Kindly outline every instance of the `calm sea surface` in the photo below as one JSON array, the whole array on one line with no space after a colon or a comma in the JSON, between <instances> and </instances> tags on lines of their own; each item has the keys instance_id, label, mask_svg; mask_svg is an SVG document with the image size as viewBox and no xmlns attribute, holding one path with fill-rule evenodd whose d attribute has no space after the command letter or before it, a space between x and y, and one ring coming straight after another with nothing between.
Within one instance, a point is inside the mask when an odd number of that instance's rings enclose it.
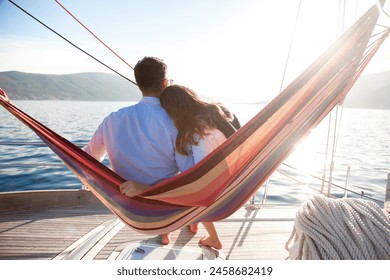
<instances>
[{"instance_id":1,"label":"calm sea surface","mask_svg":"<svg viewBox=\"0 0 390 280\"><path fill-rule=\"evenodd\" d=\"M350 167L349 188L356 193L348 196L359 196L362 192L367 196L383 202L388 174L390 170L390 110L376 110L344 108L342 111L334 112L321 123L307 138L297 145L295 150L275 174L271 178L267 196L269 202L286 203L299 202L312 192L310 188L299 186L296 181L306 184L315 189L320 189L325 166L325 180L330 180L329 166L332 159L334 163L334 170L331 179L336 186L332 187L332 193L341 196L345 192L337 187L344 187L348 167ZM45 189L79 189L81 185L77 178L65 167L54 153L44 145L34 133L4 109L0 106L0 192ZM86 144L101 121L108 113L134 103L118 102L37 101L15 101L17 106L61 135L80 147ZM228 106L237 115L243 124L262 109L262 105L248 104L232 104ZM261 200L265 188L260 188L257 199ZM340 124L333 124L337 116L341 120ZM339 132L335 138L333 132L334 128ZM329 124L333 130L329 133ZM329 186L325 182L325 190Z\"/></svg>"}]
</instances>

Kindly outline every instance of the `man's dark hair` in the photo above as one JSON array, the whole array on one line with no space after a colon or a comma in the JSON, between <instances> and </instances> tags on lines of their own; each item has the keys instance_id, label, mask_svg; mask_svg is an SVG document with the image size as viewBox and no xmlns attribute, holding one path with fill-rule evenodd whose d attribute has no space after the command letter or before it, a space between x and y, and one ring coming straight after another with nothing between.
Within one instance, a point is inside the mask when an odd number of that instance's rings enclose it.
<instances>
[{"instance_id":1,"label":"man's dark hair","mask_svg":"<svg viewBox=\"0 0 390 280\"><path fill-rule=\"evenodd\" d=\"M162 84L163 80L166 79L167 70L167 66L163 60L155 57L145 57L137 63L134 68L134 73L136 81L138 85L141 90L151 90L155 92L162 92L163 89Z\"/></svg>"}]
</instances>

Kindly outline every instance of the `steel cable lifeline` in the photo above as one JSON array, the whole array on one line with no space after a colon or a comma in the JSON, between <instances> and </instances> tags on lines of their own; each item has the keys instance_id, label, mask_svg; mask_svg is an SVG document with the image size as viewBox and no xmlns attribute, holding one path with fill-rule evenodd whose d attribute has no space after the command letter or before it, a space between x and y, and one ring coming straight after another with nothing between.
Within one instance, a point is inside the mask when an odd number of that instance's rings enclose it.
<instances>
[{"instance_id":1,"label":"steel cable lifeline","mask_svg":"<svg viewBox=\"0 0 390 280\"><path fill-rule=\"evenodd\" d=\"M130 82L135 85L138 85L133 81L120 73L98 59L72 42L60 34L50 27L34 16L28 12L20 6L12 1L13 0L7 0L11 3L16 7L35 20L42 25L61 38L71 45L90 57L99 63Z\"/></svg>"},{"instance_id":2,"label":"steel cable lifeline","mask_svg":"<svg viewBox=\"0 0 390 280\"><path fill-rule=\"evenodd\" d=\"M295 36L296 28L297 30L297 25L302 4L302 0L300 0L299 4L295 21L292 36L290 42L289 48L285 65L280 86L280 92L282 91L285 79L287 68L290 59L291 49L292 51L293 40Z\"/></svg>"}]
</instances>

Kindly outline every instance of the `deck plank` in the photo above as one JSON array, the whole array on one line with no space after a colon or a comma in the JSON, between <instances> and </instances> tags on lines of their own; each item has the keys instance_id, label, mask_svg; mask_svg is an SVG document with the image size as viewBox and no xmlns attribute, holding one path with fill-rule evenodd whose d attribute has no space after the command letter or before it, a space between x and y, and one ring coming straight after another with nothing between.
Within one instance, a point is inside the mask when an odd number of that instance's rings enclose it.
<instances>
[{"instance_id":1,"label":"deck plank","mask_svg":"<svg viewBox=\"0 0 390 280\"><path fill-rule=\"evenodd\" d=\"M286 242L290 236L293 226L297 206L265 205L260 208L253 210L241 209L228 218L215 223L225 248L221 250L227 259L237 260L250 259L287 259L288 253L284 247ZM150 236L137 233L128 227L124 227L101 251L96 257L96 259L107 259L113 250L125 243L137 243L141 242L160 244L160 236ZM191 233L187 227L173 232L171 236L171 245L179 247L199 247L198 242L201 237L208 234L200 224L198 234Z\"/></svg>"},{"instance_id":2,"label":"deck plank","mask_svg":"<svg viewBox=\"0 0 390 280\"><path fill-rule=\"evenodd\" d=\"M68 247L95 228L116 218L109 210L101 207L88 206L86 207L66 207L16 211L0 213L0 259L16 260L21 259L53 259ZM228 218L215 223L224 247L221 251L230 260L260 259L284 259L288 257L288 252L283 248L291 233L293 226L296 209L295 206L264 205L257 209L241 209ZM95 259L107 259L114 250L126 243L132 242L136 243L140 242L159 243L160 237L145 235L132 230L129 226L124 226L103 245L96 254ZM207 233L200 224L198 234L192 234L188 228L183 228L172 233L171 244L177 246L188 246L198 247L198 240Z\"/></svg>"},{"instance_id":3,"label":"deck plank","mask_svg":"<svg viewBox=\"0 0 390 280\"><path fill-rule=\"evenodd\" d=\"M0 259L52 259L64 249L89 231L112 216L108 210L94 209L72 208L51 208L42 210L10 212L0 213Z\"/></svg>"}]
</instances>

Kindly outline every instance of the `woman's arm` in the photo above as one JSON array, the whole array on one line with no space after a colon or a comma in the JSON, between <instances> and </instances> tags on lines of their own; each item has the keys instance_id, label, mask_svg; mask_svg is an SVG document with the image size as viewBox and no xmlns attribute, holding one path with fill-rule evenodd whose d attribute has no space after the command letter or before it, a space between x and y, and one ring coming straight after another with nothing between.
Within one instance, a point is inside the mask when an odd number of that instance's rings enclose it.
<instances>
[{"instance_id":1,"label":"woman's arm","mask_svg":"<svg viewBox=\"0 0 390 280\"><path fill-rule=\"evenodd\" d=\"M208 129L207 131L206 129L206 134L199 140L198 145L194 145L191 147L192 151L192 155L194 159L195 164L202 160L202 159L214 150L226 140L226 138L222 132L217 129Z\"/></svg>"}]
</instances>

